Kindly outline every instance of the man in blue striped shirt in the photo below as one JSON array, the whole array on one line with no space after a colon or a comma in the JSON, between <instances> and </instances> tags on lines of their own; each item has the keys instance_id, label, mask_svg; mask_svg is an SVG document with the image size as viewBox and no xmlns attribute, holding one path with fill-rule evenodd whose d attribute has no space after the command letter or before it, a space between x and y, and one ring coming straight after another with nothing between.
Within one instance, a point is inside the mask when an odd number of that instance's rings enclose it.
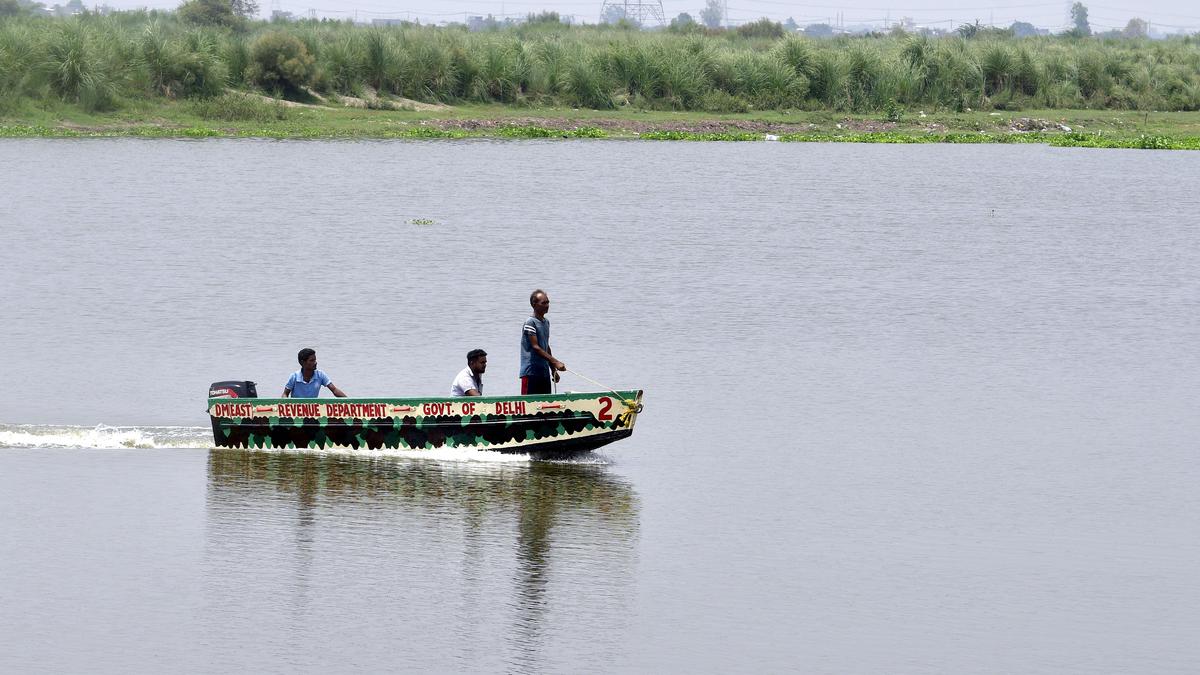
<instances>
[{"instance_id":1,"label":"man in blue striped shirt","mask_svg":"<svg viewBox=\"0 0 1200 675\"><path fill-rule=\"evenodd\" d=\"M534 314L527 318L523 326L521 342L521 368L519 373L522 394L551 394L551 381L559 382L559 372L566 369L565 364L553 357L550 346L550 329L549 320L546 316L550 305L549 297L542 289L537 289L530 295L530 302Z\"/></svg>"}]
</instances>

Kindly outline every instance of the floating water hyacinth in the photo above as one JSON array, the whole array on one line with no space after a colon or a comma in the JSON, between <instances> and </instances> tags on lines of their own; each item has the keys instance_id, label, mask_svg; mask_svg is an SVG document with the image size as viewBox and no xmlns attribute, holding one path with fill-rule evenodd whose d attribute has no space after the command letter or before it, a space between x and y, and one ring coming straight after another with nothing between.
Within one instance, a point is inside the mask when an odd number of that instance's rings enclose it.
<instances>
[{"instance_id":1,"label":"floating water hyacinth","mask_svg":"<svg viewBox=\"0 0 1200 675\"><path fill-rule=\"evenodd\" d=\"M433 219L423 218L417 218L409 220L410 224L419 225L432 225L436 223Z\"/></svg>"}]
</instances>

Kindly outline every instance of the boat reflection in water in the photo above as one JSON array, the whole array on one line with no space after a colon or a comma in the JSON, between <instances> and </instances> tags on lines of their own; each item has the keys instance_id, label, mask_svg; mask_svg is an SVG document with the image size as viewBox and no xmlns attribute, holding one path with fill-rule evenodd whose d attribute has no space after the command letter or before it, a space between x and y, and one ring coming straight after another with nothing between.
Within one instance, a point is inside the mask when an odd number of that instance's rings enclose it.
<instances>
[{"instance_id":1,"label":"boat reflection in water","mask_svg":"<svg viewBox=\"0 0 1200 675\"><path fill-rule=\"evenodd\" d=\"M216 448L209 451L207 559L210 601L245 606L246 624L211 626L211 639L246 639L280 628L326 640L332 625L354 624L354 659L372 664L371 650L388 648L378 655L392 668L433 668L456 664L467 669L554 670L587 661L589 649L602 661L606 646L622 641L632 600L639 503L632 488L601 465L518 461L470 462ZM324 656L331 660L307 665L345 666L333 644ZM405 648L396 654L396 636L403 635Z\"/></svg>"}]
</instances>

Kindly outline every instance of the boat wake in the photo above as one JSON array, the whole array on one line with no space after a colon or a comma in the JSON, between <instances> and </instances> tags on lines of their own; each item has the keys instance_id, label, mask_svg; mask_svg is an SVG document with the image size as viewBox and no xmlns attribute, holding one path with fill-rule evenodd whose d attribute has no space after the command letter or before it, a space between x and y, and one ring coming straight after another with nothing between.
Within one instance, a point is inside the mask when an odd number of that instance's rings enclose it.
<instances>
[{"instance_id":1,"label":"boat wake","mask_svg":"<svg viewBox=\"0 0 1200 675\"><path fill-rule=\"evenodd\" d=\"M146 449L163 448L202 448L212 446L210 427L190 426L111 426L102 424L94 426L50 425L22 425L0 424L0 448L54 448L109 449L132 448Z\"/></svg>"},{"instance_id":2,"label":"boat wake","mask_svg":"<svg viewBox=\"0 0 1200 675\"><path fill-rule=\"evenodd\" d=\"M211 427L205 426L111 426L102 424L93 426L0 424L0 449L12 448L75 449L127 449L211 448L213 444ZM323 449L299 449L271 448L255 449L251 452L282 453L333 454L367 458L406 458L453 462L524 463L531 461L529 455L486 451L475 448L443 448L412 450L384 449L378 450L332 447ZM569 459L555 462L575 464L609 464L608 457L591 452Z\"/></svg>"}]
</instances>

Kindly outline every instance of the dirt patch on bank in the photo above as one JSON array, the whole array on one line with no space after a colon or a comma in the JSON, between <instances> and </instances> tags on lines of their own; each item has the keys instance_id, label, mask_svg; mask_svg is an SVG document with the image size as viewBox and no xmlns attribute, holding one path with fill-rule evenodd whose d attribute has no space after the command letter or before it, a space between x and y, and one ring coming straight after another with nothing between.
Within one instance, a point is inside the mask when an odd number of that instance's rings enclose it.
<instances>
[{"instance_id":1,"label":"dirt patch on bank","mask_svg":"<svg viewBox=\"0 0 1200 675\"><path fill-rule=\"evenodd\" d=\"M346 96L335 96L342 105L349 107L383 110L430 111L443 111L451 109L448 105L437 103L427 103L401 97L381 97L375 89L369 86L364 86L360 97Z\"/></svg>"},{"instance_id":2,"label":"dirt patch on bank","mask_svg":"<svg viewBox=\"0 0 1200 675\"><path fill-rule=\"evenodd\" d=\"M835 126L840 130L848 130L861 133L878 133L894 131L900 126L896 122L855 119L845 118Z\"/></svg>"},{"instance_id":3,"label":"dirt patch on bank","mask_svg":"<svg viewBox=\"0 0 1200 675\"><path fill-rule=\"evenodd\" d=\"M1068 132L1073 131L1071 127L1064 124L1043 119L1037 118L1021 117L1010 120L1007 126L1010 132L1019 133L1051 131L1057 131Z\"/></svg>"},{"instance_id":4,"label":"dirt patch on bank","mask_svg":"<svg viewBox=\"0 0 1200 675\"><path fill-rule=\"evenodd\" d=\"M380 97L374 90L367 88L362 97L342 96L335 94L326 97L311 89L305 89L304 93L309 97L310 102L303 102L277 98L263 94L226 88L227 93L283 106L289 108L330 108L330 98L344 106L358 108L382 110L431 111L444 111L450 109L447 105L426 103L401 97Z\"/></svg>"}]
</instances>

